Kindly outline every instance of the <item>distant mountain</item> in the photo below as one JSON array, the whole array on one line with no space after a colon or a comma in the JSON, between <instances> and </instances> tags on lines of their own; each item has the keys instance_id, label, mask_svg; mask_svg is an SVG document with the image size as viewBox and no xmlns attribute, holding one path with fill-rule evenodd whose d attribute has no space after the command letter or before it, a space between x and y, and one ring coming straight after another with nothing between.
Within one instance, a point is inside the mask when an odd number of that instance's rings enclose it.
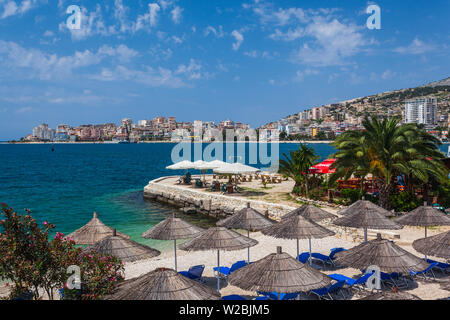
<instances>
[{"instance_id":1,"label":"distant mountain","mask_svg":"<svg viewBox=\"0 0 450 320\"><path fill-rule=\"evenodd\" d=\"M450 77L447 78L439 81L432 82L423 86L424 87L428 87L445 86L450 86Z\"/></svg>"}]
</instances>

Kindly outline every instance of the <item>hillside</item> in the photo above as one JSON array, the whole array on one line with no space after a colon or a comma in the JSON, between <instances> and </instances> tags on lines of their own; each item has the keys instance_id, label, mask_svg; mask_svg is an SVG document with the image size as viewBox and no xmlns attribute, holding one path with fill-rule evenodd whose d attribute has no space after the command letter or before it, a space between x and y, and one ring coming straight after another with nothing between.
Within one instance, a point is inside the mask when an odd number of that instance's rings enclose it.
<instances>
[{"instance_id":1,"label":"hillside","mask_svg":"<svg viewBox=\"0 0 450 320\"><path fill-rule=\"evenodd\" d=\"M406 100L415 98L432 96L438 98L438 118L440 121L439 125L446 127L450 110L450 77L439 81L432 82L423 86L418 87L391 91L331 104L314 107L286 117L265 125L261 128L273 128L282 125L294 125L298 127L307 127L312 123L318 120L320 122L336 122L347 123L355 125L361 122L362 118L368 115L387 116L403 116L404 105Z\"/></svg>"}]
</instances>

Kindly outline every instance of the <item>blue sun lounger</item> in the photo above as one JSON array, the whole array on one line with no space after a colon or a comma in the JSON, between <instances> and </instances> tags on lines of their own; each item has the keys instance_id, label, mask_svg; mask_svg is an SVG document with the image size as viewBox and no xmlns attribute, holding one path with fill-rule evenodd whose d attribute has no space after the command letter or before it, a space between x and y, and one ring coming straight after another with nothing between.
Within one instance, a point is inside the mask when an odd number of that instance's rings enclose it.
<instances>
[{"instance_id":1,"label":"blue sun lounger","mask_svg":"<svg viewBox=\"0 0 450 320\"><path fill-rule=\"evenodd\" d=\"M439 264L436 262L432 263L426 268L426 269L418 271L410 270L410 275L412 278L422 276L423 279L427 279L427 274L431 273L433 279L436 279L435 275L432 269L436 267Z\"/></svg>"},{"instance_id":2,"label":"blue sun lounger","mask_svg":"<svg viewBox=\"0 0 450 320\"><path fill-rule=\"evenodd\" d=\"M240 261L238 261L235 263L230 267L228 267L220 266L219 269L216 267L213 268L214 272L218 272L217 271L227 279L228 277L232 272L237 270L247 265L248 264L246 261L242 260Z\"/></svg>"},{"instance_id":3,"label":"blue sun lounger","mask_svg":"<svg viewBox=\"0 0 450 320\"><path fill-rule=\"evenodd\" d=\"M228 296L224 296L220 299L223 300L230 300L235 301L244 300L248 300L239 295L226 295Z\"/></svg>"},{"instance_id":4,"label":"blue sun lounger","mask_svg":"<svg viewBox=\"0 0 450 320\"><path fill-rule=\"evenodd\" d=\"M327 263L333 266L335 266L334 262L332 261L335 259L334 257L337 253L342 251L346 251L346 249L342 248L333 248L328 256L325 255L320 253L313 253L311 254L312 258L316 259L322 262L325 267L326 262Z\"/></svg>"},{"instance_id":5,"label":"blue sun lounger","mask_svg":"<svg viewBox=\"0 0 450 320\"><path fill-rule=\"evenodd\" d=\"M342 289L346 282L342 280L343 281L337 281L336 283L332 284L328 287L312 290L308 293L310 294L312 293L319 297L319 299L329 299L333 300L333 296L330 294L333 293L339 292L344 299L346 298L341 289Z\"/></svg>"},{"instance_id":6,"label":"blue sun lounger","mask_svg":"<svg viewBox=\"0 0 450 320\"><path fill-rule=\"evenodd\" d=\"M205 268L205 266L203 265L199 265L191 267L190 267L188 271L181 271L178 273L193 280L197 280L202 281L202 275Z\"/></svg>"},{"instance_id":7,"label":"blue sun lounger","mask_svg":"<svg viewBox=\"0 0 450 320\"><path fill-rule=\"evenodd\" d=\"M446 272L450 272L450 264L436 261L435 260L427 259L426 260L429 264L436 263L438 264L434 267L439 270L444 273Z\"/></svg>"},{"instance_id":8,"label":"blue sun lounger","mask_svg":"<svg viewBox=\"0 0 450 320\"><path fill-rule=\"evenodd\" d=\"M300 254L296 259L303 263L306 264L309 258L310 257L309 252L304 252Z\"/></svg>"},{"instance_id":9,"label":"blue sun lounger","mask_svg":"<svg viewBox=\"0 0 450 320\"><path fill-rule=\"evenodd\" d=\"M280 293L280 297L278 299L278 292L260 292L258 291L257 293L266 297L271 300L291 300L295 299L298 295L300 293Z\"/></svg>"},{"instance_id":10,"label":"blue sun lounger","mask_svg":"<svg viewBox=\"0 0 450 320\"><path fill-rule=\"evenodd\" d=\"M329 277L334 280L339 281L344 281L347 286L348 291L349 290L354 287L357 289L363 289L368 279L373 273L366 273L368 274L363 274L356 279L351 278L343 275L341 274L330 274Z\"/></svg>"}]
</instances>

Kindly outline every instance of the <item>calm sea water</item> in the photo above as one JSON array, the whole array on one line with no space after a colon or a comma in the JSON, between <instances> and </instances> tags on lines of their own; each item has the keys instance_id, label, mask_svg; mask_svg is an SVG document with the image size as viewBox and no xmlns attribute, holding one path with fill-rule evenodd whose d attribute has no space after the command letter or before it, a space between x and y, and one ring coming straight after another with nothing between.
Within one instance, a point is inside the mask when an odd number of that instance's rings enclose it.
<instances>
[{"instance_id":1,"label":"calm sea water","mask_svg":"<svg viewBox=\"0 0 450 320\"><path fill-rule=\"evenodd\" d=\"M87 223L91 219L93 211L97 211L102 221L131 236L132 239L162 249L170 247L171 243L142 239L139 235L152 226L165 219L175 209L152 201L143 200L143 187L151 180L161 176L182 173L165 169L168 165L172 164L171 157L172 144L132 144L128 145L58 144L54 146L55 150L51 151L52 145L18 145L0 144L0 179L1 183L0 194L0 202L4 202L20 212L25 208L32 210L34 216L39 222L48 221L56 224L56 230L67 234ZM182 217L199 226L207 227L215 223L212 219L198 215ZM326 144L312 144L312 146L323 159L333 152L333 148ZM280 144L280 153L298 148L298 144ZM443 152L448 147L442 147Z\"/></svg>"}]
</instances>

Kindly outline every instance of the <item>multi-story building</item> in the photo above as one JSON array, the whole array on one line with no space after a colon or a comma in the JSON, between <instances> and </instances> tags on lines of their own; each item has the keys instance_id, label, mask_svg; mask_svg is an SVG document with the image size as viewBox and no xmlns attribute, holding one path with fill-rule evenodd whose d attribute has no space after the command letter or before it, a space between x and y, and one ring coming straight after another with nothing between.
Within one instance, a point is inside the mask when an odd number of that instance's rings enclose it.
<instances>
[{"instance_id":1,"label":"multi-story building","mask_svg":"<svg viewBox=\"0 0 450 320\"><path fill-rule=\"evenodd\" d=\"M41 124L33 129L33 137L38 139L41 140L45 140L50 141L48 140L53 140L55 136L55 130L50 128L49 128L48 124Z\"/></svg>"},{"instance_id":2,"label":"multi-story building","mask_svg":"<svg viewBox=\"0 0 450 320\"><path fill-rule=\"evenodd\" d=\"M407 100L405 104L405 123L415 123L419 124L432 125L437 124L437 99L432 97L430 98L419 98Z\"/></svg>"}]
</instances>

